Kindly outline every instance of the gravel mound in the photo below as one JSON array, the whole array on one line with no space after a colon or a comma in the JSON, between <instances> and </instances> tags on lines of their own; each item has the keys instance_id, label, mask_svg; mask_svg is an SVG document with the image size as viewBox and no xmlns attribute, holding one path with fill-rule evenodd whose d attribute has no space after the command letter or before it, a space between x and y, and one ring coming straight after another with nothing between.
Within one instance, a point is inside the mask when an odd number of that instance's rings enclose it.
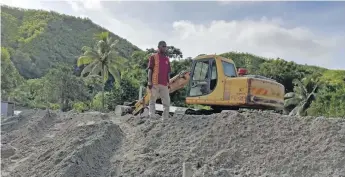
<instances>
[{"instance_id":1,"label":"gravel mound","mask_svg":"<svg viewBox=\"0 0 345 177\"><path fill-rule=\"evenodd\" d=\"M290 117L272 113L258 112L250 113L246 112L240 113L234 111L210 116L183 116L171 118L163 123L159 120L147 120L147 118L140 119L133 117L128 118L127 122L131 125L127 131L127 138L115 159L116 169L122 169L121 175L126 176L182 176L182 166L184 162L191 165L194 176L220 176L224 177L241 176L299 176L303 177L328 176L344 176L345 172L345 119L323 119Z\"/></svg>"},{"instance_id":2,"label":"gravel mound","mask_svg":"<svg viewBox=\"0 0 345 177\"><path fill-rule=\"evenodd\" d=\"M123 138L123 133L118 125L112 123L106 115L98 113L94 114L79 114L57 113L38 110L29 113L21 114L17 119L21 121L14 121L10 127L8 124L3 127L2 138L2 145L6 147L5 151L1 151L2 159L2 176L20 176L24 177L28 176L47 177L75 177L98 176L110 176L110 156L117 151ZM13 130L14 126L18 130ZM23 125L21 122L27 122ZM16 150L10 150L11 148Z\"/></svg>"},{"instance_id":3,"label":"gravel mound","mask_svg":"<svg viewBox=\"0 0 345 177\"><path fill-rule=\"evenodd\" d=\"M330 176L339 177L345 175L345 119L303 118L284 116L278 114L263 112L247 112L239 113L234 111L206 116L175 116L165 120L130 116L118 117L111 114L104 114L93 112L79 114L70 112L66 113L37 110L24 111L20 116L2 119L1 155L2 176L66 177L121 177L134 176L146 177L183 176L183 164L190 167L184 169L191 172L194 177L209 176L234 177L241 176L297 176L305 177Z\"/></svg>"}]
</instances>

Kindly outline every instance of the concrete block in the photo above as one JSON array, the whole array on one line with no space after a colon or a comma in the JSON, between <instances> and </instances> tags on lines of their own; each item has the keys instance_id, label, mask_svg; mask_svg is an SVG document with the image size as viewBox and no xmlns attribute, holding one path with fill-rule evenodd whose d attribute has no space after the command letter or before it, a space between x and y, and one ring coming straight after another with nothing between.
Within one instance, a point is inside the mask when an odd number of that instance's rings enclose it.
<instances>
[{"instance_id":1,"label":"concrete block","mask_svg":"<svg viewBox=\"0 0 345 177\"><path fill-rule=\"evenodd\" d=\"M192 177L194 173L193 171L192 164L188 162L183 162L183 177Z\"/></svg>"},{"instance_id":2,"label":"concrete block","mask_svg":"<svg viewBox=\"0 0 345 177\"><path fill-rule=\"evenodd\" d=\"M118 105L117 105L115 109L115 115L124 116L126 114L131 112L132 108L130 106Z\"/></svg>"}]
</instances>

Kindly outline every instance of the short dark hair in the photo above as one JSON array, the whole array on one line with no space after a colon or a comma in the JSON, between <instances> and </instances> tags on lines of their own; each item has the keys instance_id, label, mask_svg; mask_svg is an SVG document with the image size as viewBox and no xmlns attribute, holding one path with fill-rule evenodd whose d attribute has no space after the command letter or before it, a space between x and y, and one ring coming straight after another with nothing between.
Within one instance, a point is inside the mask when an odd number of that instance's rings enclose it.
<instances>
[{"instance_id":1,"label":"short dark hair","mask_svg":"<svg viewBox=\"0 0 345 177\"><path fill-rule=\"evenodd\" d=\"M166 46L166 42L164 41L159 41L158 46L165 44Z\"/></svg>"}]
</instances>

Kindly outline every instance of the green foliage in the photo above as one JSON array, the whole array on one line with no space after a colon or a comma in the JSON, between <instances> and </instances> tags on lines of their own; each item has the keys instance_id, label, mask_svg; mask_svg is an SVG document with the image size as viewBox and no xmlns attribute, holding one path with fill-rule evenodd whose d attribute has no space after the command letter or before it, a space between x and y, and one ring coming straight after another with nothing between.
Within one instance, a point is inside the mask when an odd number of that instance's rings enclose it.
<instances>
[{"instance_id":1,"label":"green foliage","mask_svg":"<svg viewBox=\"0 0 345 177\"><path fill-rule=\"evenodd\" d=\"M173 46L167 46L167 52L166 52L168 57L170 58L177 59L182 59L183 57L183 55L181 51L179 50L181 49L176 48ZM150 49L146 49L146 52L151 55L151 54L156 53L157 53L157 49L151 48Z\"/></svg>"},{"instance_id":2,"label":"green foliage","mask_svg":"<svg viewBox=\"0 0 345 177\"><path fill-rule=\"evenodd\" d=\"M87 19L77 18L72 16L64 15L53 12L49 12L41 10L25 10L17 8L13 8L5 6L1 6L1 42L3 47L14 49L11 53L11 59L21 75L25 78L38 78L43 76L48 72L50 68L58 65L58 63L65 63L71 65L76 64L76 60L80 53L80 49L84 46L92 46L94 43L93 35L106 30ZM108 35L119 42L115 48L119 56L127 58L130 57L133 51L141 50L127 41L112 33Z\"/></svg>"},{"instance_id":3,"label":"green foliage","mask_svg":"<svg viewBox=\"0 0 345 177\"><path fill-rule=\"evenodd\" d=\"M58 67L50 70L47 75L40 79L30 79L21 85L10 94L19 105L30 107L37 107L44 108L51 107L51 104L60 104L59 108L60 108L64 111L70 110L72 106L71 102L78 100L82 101L86 101L89 96L85 85L82 79L77 77L73 75L73 71L71 67L63 65L59 65Z\"/></svg>"},{"instance_id":4,"label":"green foliage","mask_svg":"<svg viewBox=\"0 0 345 177\"><path fill-rule=\"evenodd\" d=\"M102 106L103 103L102 94L103 96L102 92L100 92L96 94L93 99L91 104L91 108L92 110L101 111L105 111ZM110 94L109 92L105 92L104 95L105 98L108 98ZM107 100L109 99L105 99L104 105L106 106L104 107L108 107L108 103Z\"/></svg>"},{"instance_id":5,"label":"green foliage","mask_svg":"<svg viewBox=\"0 0 345 177\"><path fill-rule=\"evenodd\" d=\"M51 103L49 104L49 108L53 110L57 110L60 109L60 105L59 104Z\"/></svg>"},{"instance_id":6,"label":"green foliage","mask_svg":"<svg viewBox=\"0 0 345 177\"><path fill-rule=\"evenodd\" d=\"M293 80L298 79L302 79L304 75L304 73L300 71L298 65L294 62L290 62L280 59L277 59L273 60L269 60L264 63L260 65L260 69L258 73L259 74L273 79L284 85L287 92L291 92L294 89Z\"/></svg>"},{"instance_id":7,"label":"green foliage","mask_svg":"<svg viewBox=\"0 0 345 177\"><path fill-rule=\"evenodd\" d=\"M122 78L119 84L115 84L113 89L107 98L108 105L108 109L110 110L114 110L117 105L121 105L125 102L136 100L138 99L139 91L139 85L135 84L132 80L124 75L125 77Z\"/></svg>"},{"instance_id":8,"label":"green foliage","mask_svg":"<svg viewBox=\"0 0 345 177\"><path fill-rule=\"evenodd\" d=\"M192 60L193 59L184 59L182 60L175 60L171 61L171 67L172 73L170 73L174 76L178 74L183 71L189 71L191 70Z\"/></svg>"},{"instance_id":9,"label":"green foliage","mask_svg":"<svg viewBox=\"0 0 345 177\"><path fill-rule=\"evenodd\" d=\"M115 48L118 42L119 41L113 41L111 37L109 37L107 32L102 32L98 37L100 38L96 45L93 49L89 47L85 46L81 49L85 52L81 57L78 58L77 65L78 67L82 65L87 65L82 71L81 75L84 76L85 74L92 75L97 75L101 74L101 75L105 83L109 77L108 73L109 73L118 80L120 79L120 69L125 67L124 62L125 64L125 59L117 55Z\"/></svg>"},{"instance_id":10,"label":"green foliage","mask_svg":"<svg viewBox=\"0 0 345 177\"><path fill-rule=\"evenodd\" d=\"M103 80L102 80L101 76L97 75L89 75L89 76L84 78L84 82L88 88L89 89L89 93L92 98L96 95L95 94L101 91L102 91L103 84Z\"/></svg>"},{"instance_id":11,"label":"green foliage","mask_svg":"<svg viewBox=\"0 0 345 177\"><path fill-rule=\"evenodd\" d=\"M46 103L46 99L44 99L44 80L42 79L29 79L13 91L10 95L19 105L32 108L35 107L42 107L42 104L44 104L45 101ZM39 103L41 106L37 106Z\"/></svg>"},{"instance_id":12,"label":"green foliage","mask_svg":"<svg viewBox=\"0 0 345 177\"><path fill-rule=\"evenodd\" d=\"M320 81L326 84L331 85L337 85L345 83L345 70L325 70L327 71L323 72L322 76L320 77Z\"/></svg>"},{"instance_id":13,"label":"green foliage","mask_svg":"<svg viewBox=\"0 0 345 177\"><path fill-rule=\"evenodd\" d=\"M316 95L316 90L318 87L317 83L311 83L310 80L303 80L304 82L301 81L297 79L293 81L295 85L294 89L294 92L292 92L285 94L285 101L284 103L285 111L290 111L289 115L297 115L306 116L307 114L307 110L315 99ZM312 88L312 90L308 90L307 87L312 84L314 84Z\"/></svg>"},{"instance_id":14,"label":"green foliage","mask_svg":"<svg viewBox=\"0 0 345 177\"><path fill-rule=\"evenodd\" d=\"M192 61L189 57L189 59L179 60L175 60L171 62L172 74L171 72L172 77L177 75L178 74L183 71L190 71L191 69ZM187 86L171 94L171 99L172 105L176 106L180 106L182 107L187 106L185 103L185 99L187 95L187 88L188 88Z\"/></svg>"},{"instance_id":15,"label":"green foliage","mask_svg":"<svg viewBox=\"0 0 345 177\"><path fill-rule=\"evenodd\" d=\"M2 46L13 47L16 42L16 37L18 32L19 24L17 19L13 15L6 13L3 12L3 7L1 7L2 12L1 13L1 40Z\"/></svg>"},{"instance_id":16,"label":"green foliage","mask_svg":"<svg viewBox=\"0 0 345 177\"><path fill-rule=\"evenodd\" d=\"M322 85L318 92L318 94L315 102L313 102L311 106L308 110L309 115L319 116L336 117L345 117L345 80L344 82L345 74L345 70L326 70L320 78L320 82Z\"/></svg>"},{"instance_id":17,"label":"green foliage","mask_svg":"<svg viewBox=\"0 0 345 177\"><path fill-rule=\"evenodd\" d=\"M74 110L76 110L78 112L83 112L88 110L88 105L83 102L77 102L72 104L74 105L72 106Z\"/></svg>"},{"instance_id":18,"label":"green foliage","mask_svg":"<svg viewBox=\"0 0 345 177\"><path fill-rule=\"evenodd\" d=\"M318 93L319 93L317 98L315 102L313 102L308 112L309 115L319 116L334 117L345 117L345 85L338 85L336 86L325 86L321 89L320 89Z\"/></svg>"},{"instance_id":19,"label":"green foliage","mask_svg":"<svg viewBox=\"0 0 345 177\"><path fill-rule=\"evenodd\" d=\"M10 92L11 92L17 87L24 82L24 80L21 75L20 75L10 59L10 55L7 49L3 47L1 47L1 94L3 99L7 97L9 93Z\"/></svg>"},{"instance_id":20,"label":"green foliage","mask_svg":"<svg viewBox=\"0 0 345 177\"><path fill-rule=\"evenodd\" d=\"M252 54L246 53L232 52L228 52L230 53L225 53L220 55L223 56L223 57L232 59L235 63L237 68L245 68L248 70L248 74L257 74L260 67L259 67L262 63L266 62L266 59L262 57L256 56Z\"/></svg>"},{"instance_id":21,"label":"green foliage","mask_svg":"<svg viewBox=\"0 0 345 177\"><path fill-rule=\"evenodd\" d=\"M63 111L70 110L71 108L71 102L75 101L76 100L87 100L88 94L87 96L87 91L84 83L82 79L77 77L73 75L73 70L71 67L64 65L59 65L57 68L51 69L48 73L44 78L46 82L45 83L45 87L47 88L48 100L51 102L60 102L60 106Z\"/></svg>"}]
</instances>

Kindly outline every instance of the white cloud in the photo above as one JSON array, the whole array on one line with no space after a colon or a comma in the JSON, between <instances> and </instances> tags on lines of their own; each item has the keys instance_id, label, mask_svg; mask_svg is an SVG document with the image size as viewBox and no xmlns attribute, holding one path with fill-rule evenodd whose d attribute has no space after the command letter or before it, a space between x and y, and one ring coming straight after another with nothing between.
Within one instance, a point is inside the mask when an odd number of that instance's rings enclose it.
<instances>
[{"instance_id":1,"label":"white cloud","mask_svg":"<svg viewBox=\"0 0 345 177\"><path fill-rule=\"evenodd\" d=\"M102 7L101 4L99 0L82 0L84 7L84 8L89 9L99 10L103 8Z\"/></svg>"},{"instance_id":2,"label":"white cloud","mask_svg":"<svg viewBox=\"0 0 345 177\"><path fill-rule=\"evenodd\" d=\"M280 25L283 22L270 21L265 18L258 21L247 20L237 21L214 21L207 25L197 24L187 21L178 21L173 23L173 34L169 41L181 49L188 55L196 55L202 53L221 53L233 50L248 52L267 57L280 57L290 60L294 60L298 59L297 63L304 63L321 64L325 60L330 57L332 49L336 43L333 41L322 38L316 35L310 30L297 27L296 28L288 29Z\"/></svg>"},{"instance_id":3,"label":"white cloud","mask_svg":"<svg viewBox=\"0 0 345 177\"><path fill-rule=\"evenodd\" d=\"M340 41L333 38L325 38L315 34L311 30L299 27L289 29L284 27L284 22L278 18L268 19L264 17L260 20L252 20L248 19L237 21L214 21L208 24L198 24L188 21L177 21L172 23L170 30L166 31L161 30L158 26L150 26L138 20L129 17L125 20L118 20L105 9L101 12L97 12L98 17L92 16L90 18L115 33L143 49L157 46L157 42L161 40L166 40L168 44L173 45L179 48L183 51L185 57L189 56L193 57L201 53L216 53L218 54L231 51L249 52L257 55L271 58L275 58L279 57L288 60L292 60L302 64L306 63L320 66L331 67L335 66L331 59L336 45Z\"/></svg>"},{"instance_id":4,"label":"white cloud","mask_svg":"<svg viewBox=\"0 0 345 177\"><path fill-rule=\"evenodd\" d=\"M10 6L22 8L42 8L42 6L40 2L41 1L27 1L11 0L1 0L1 4L4 4Z\"/></svg>"},{"instance_id":5,"label":"white cloud","mask_svg":"<svg viewBox=\"0 0 345 177\"><path fill-rule=\"evenodd\" d=\"M76 12L79 12L87 10L101 10L102 8L101 2L98 0L68 0L67 3L71 5L72 9Z\"/></svg>"},{"instance_id":6,"label":"white cloud","mask_svg":"<svg viewBox=\"0 0 345 177\"><path fill-rule=\"evenodd\" d=\"M80 12L81 10L81 8L79 2L73 1L66 1L69 5L70 3L71 8L76 12Z\"/></svg>"}]
</instances>

